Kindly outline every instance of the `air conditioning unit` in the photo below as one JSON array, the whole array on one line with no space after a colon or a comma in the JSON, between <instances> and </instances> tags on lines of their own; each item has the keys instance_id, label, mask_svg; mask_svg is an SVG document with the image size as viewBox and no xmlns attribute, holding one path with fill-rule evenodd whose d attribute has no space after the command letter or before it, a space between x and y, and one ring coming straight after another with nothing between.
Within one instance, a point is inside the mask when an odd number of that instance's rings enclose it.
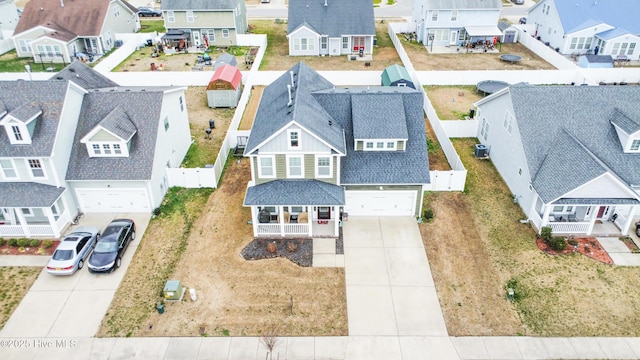
<instances>
[{"instance_id":1,"label":"air conditioning unit","mask_svg":"<svg viewBox=\"0 0 640 360\"><path fill-rule=\"evenodd\" d=\"M488 158L489 154L488 148L486 145L480 144L476 144L475 147L475 151L474 153L476 158L479 159L483 159Z\"/></svg>"}]
</instances>

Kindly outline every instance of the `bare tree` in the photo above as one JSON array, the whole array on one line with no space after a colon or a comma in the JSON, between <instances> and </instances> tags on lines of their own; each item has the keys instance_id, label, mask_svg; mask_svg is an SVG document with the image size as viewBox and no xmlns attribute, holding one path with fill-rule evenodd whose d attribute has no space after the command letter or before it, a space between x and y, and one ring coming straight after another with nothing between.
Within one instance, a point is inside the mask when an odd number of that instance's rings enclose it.
<instances>
[{"instance_id":1,"label":"bare tree","mask_svg":"<svg viewBox=\"0 0 640 360\"><path fill-rule=\"evenodd\" d=\"M276 335L276 331L275 327L272 326L267 330L261 338L261 341L266 348L267 348L269 352L268 353L269 359L272 360L272 352L279 340Z\"/></svg>"}]
</instances>

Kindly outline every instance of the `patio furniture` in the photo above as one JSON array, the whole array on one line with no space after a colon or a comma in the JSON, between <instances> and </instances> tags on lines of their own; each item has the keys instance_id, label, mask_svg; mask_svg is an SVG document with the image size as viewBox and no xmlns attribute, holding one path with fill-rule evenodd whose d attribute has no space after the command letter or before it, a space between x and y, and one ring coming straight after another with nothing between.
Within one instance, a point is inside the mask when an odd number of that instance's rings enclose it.
<instances>
[{"instance_id":1,"label":"patio furniture","mask_svg":"<svg viewBox=\"0 0 640 360\"><path fill-rule=\"evenodd\" d=\"M299 212L297 219L298 223L307 223L308 221L308 213L306 212L301 212L300 214Z\"/></svg>"},{"instance_id":2,"label":"patio furniture","mask_svg":"<svg viewBox=\"0 0 640 360\"><path fill-rule=\"evenodd\" d=\"M283 214L284 223L290 223L290 213L286 211L284 211ZM280 221L280 216L278 213L277 220L279 223Z\"/></svg>"}]
</instances>

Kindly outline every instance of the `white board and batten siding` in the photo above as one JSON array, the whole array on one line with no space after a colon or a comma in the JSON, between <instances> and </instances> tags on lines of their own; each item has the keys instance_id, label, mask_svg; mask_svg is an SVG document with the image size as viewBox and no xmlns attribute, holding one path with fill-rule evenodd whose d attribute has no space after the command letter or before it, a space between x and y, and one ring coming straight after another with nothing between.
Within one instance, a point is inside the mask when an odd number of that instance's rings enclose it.
<instances>
[{"instance_id":1,"label":"white board and batten siding","mask_svg":"<svg viewBox=\"0 0 640 360\"><path fill-rule=\"evenodd\" d=\"M345 191L345 212L352 216L414 216L416 205L416 191L354 191Z\"/></svg>"}]
</instances>

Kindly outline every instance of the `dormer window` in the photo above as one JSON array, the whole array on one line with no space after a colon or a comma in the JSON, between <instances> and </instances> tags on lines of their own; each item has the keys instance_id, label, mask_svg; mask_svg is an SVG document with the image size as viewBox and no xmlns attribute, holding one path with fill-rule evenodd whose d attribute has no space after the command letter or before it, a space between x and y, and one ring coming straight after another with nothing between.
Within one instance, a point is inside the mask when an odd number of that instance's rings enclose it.
<instances>
[{"instance_id":1,"label":"dormer window","mask_svg":"<svg viewBox=\"0 0 640 360\"><path fill-rule=\"evenodd\" d=\"M24 104L11 110L10 112L4 112L0 113L0 125L4 126L8 138L11 144L17 145L20 144L32 144L32 137L39 119L42 114L42 110L37 102L33 101L32 102Z\"/></svg>"},{"instance_id":2,"label":"dormer window","mask_svg":"<svg viewBox=\"0 0 640 360\"><path fill-rule=\"evenodd\" d=\"M20 127L16 125L12 125L14 126L11 126L12 132L13 132L14 140L18 142L22 142L23 140L23 138Z\"/></svg>"},{"instance_id":3,"label":"dormer window","mask_svg":"<svg viewBox=\"0 0 640 360\"><path fill-rule=\"evenodd\" d=\"M300 131L298 130L288 130L289 145L289 149L299 149L300 147Z\"/></svg>"},{"instance_id":4,"label":"dormer window","mask_svg":"<svg viewBox=\"0 0 640 360\"><path fill-rule=\"evenodd\" d=\"M124 157L128 156L128 148L120 143L93 142L92 142L88 144L89 152L90 157Z\"/></svg>"},{"instance_id":5,"label":"dormer window","mask_svg":"<svg viewBox=\"0 0 640 360\"><path fill-rule=\"evenodd\" d=\"M362 140L356 139L355 144L356 148L354 149L357 151L403 151L404 147L405 139L386 139L366 140Z\"/></svg>"},{"instance_id":6,"label":"dormer window","mask_svg":"<svg viewBox=\"0 0 640 360\"><path fill-rule=\"evenodd\" d=\"M634 140L633 140L629 151L638 152L640 151L640 139L636 139Z\"/></svg>"}]
</instances>

